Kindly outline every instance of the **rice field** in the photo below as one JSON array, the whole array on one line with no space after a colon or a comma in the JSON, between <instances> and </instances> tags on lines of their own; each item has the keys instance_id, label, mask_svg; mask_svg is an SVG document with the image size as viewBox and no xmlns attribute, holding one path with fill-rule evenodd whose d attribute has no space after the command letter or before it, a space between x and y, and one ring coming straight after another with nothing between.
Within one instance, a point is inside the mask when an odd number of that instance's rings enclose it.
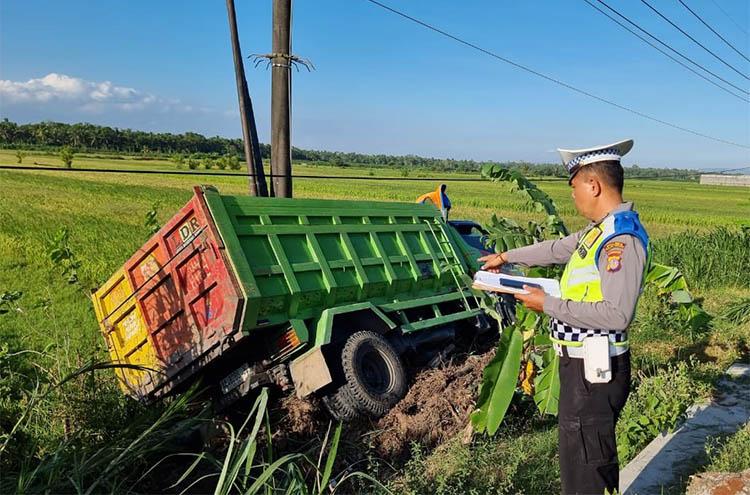
<instances>
[{"instance_id":1,"label":"rice field","mask_svg":"<svg viewBox=\"0 0 750 495\"><path fill-rule=\"evenodd\" d=\"M87 292L108 278L150 236L145 214L155 209L158 222L165 222L192 194L192 186L210 183L226 194L243 194L248 184L240 171L233 177L156 175L48 171L45 167L63 165L55 155L31 152L23 162L37 171L0 171L0 292L9 298L0 308L9 311L0 315L0 448L30 397L35 383L26 379L35 368L53 381L91 360L107 357ZM662 303L648 294L633 339L643 345L635 361L658 367L694 356L702 362L690 366L707 382L729 362L746 355L750 341L750 321L744 318L733 323L720 316L739 301L750 299L750 288L740 266L732 266L732 274L712 280L705 273L708 255L726 265L749 253L733 236L725 247L723 227L734 233L750 222L750 189L702 185L692 182L626 180L625 198L634 202L651 236L674 255L669 260L695 278L695 293L704 300L704 307L716 317L707 333L690 337L679 328L659 328L647 319L659 316ZM471 486L484 493L489 487L479 484L482 479L505 479L507 492L539 490L540 477L529 477L529 485L514 485L507 476L531 468L542 470L555 465L555 427L548 422L540 426L518 422L496 441L482 440L469 447L454 442L433 454L417 449L411 461L378 478L405 493L419 493L441 481L440 493L465 493L461 488ZM110 371L105 369L64 399L53 395L36 405L37 414L26 419L23 442L16 437L14 456L37 460L68 447L73 438L85 445L102 446L124 432L126 423L146 413L119 396ZM409 202L438 186L438 181L382 180L402 173L378 168L338 167L297 163L293 173L303 175L334 175L343 179L297 179L293 184L296 197ZM445 179L453 206L451 218L487 222L494 213L521 221L540 218L504 184L450 181L474 175L439 173ZM75 156L74 169L176 170L176 165L168 161ZM80 265L77 269L78 283L70 285L60 266L49 258L50 243L62 228L69 232L69 248ZM537 184L553 197L568 227L575 230L586 222L575 214L566 181L544 181ZM14 151L0 151L0 165L15 165ZM434 177L433 171L415 170L403 178ZM529 465L526 460L528 445L541 457ZM0 453L0 489L8 456ZM557 474L545 471L544 480L553 488ZM377 473L377 461L365 471ZM7 294L22 292L16 300Z\"/></svg>"}]
</instances>

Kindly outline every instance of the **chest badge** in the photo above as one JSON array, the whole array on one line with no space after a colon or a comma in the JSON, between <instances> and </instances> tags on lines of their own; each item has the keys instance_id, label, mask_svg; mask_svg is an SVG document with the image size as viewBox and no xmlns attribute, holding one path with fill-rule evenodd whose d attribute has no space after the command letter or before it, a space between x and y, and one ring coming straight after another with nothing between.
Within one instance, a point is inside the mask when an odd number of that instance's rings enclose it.
<instances>
[{"instance_id":1,"label":"chest badge","mask_svg":"<svg viewBox=\"0 0 750 495\"><path fill-rule=\"evenodd\" d=\"M586 247L586 249L590 249L603 233L602 229L599 226L595 226L587 232L583 237L581 245Z\"/></svg>"}]
</instances>

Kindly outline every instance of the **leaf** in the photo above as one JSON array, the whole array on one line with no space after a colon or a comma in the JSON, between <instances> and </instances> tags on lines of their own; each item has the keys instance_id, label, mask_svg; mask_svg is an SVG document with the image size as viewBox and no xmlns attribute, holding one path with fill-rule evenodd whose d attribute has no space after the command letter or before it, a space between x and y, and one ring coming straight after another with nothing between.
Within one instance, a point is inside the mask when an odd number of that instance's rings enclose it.
<instances>
[{"instance_id":1,"label":"leaf","mask_svg":"<svg viewBox=\"0 0 750 495\"><path fill-rule=\"evenodd\" d=\"M336 456L342 428L342 423L339 423L335 431L334 436L331 442L329 451L321 482L320 489L322 494L325 487L327 487L330 479Z\"/></svg>"},{"instance_id":2,"label":"leaf","mask_svg":"<svg viewBox=\"0 0 750 495\"><path fill-rule=\"evenodd\" d=\"M521 360L523 341L521 333L515 326L508 326L503 332L494 358L487 366L483 373L483 380L477 405L477 409L471 416L471 422L477 432L486 432L493 436L497 431L509 406L515 390L518 377Z\"/></svg>"},{"instance_id":3,"label":"leaf","mask_svg":"<svg viewBox=\"0 0 750 495\"><path fill-rule=\"evenodd\" d=\"M685 290L680 289L672 292L672 300L677 303L687 304L688 303L692 303L693 299L689 292Z\"/></svg>"},{"instance_id":4,"label":"leaf","mask_svg":"<svg viewBox=\"0 0 750 495\"><path fill-rule=\"evenodd\" d=\"M541 414L557 415L558 411L560 390L559 367L559 357L554 349L550 348L545 352L544 361L548 363L541 373L535 378L535 389L534 400Z\"/></svg>"},{"instance_id":5,"label":"leaf","mask_svg":"<svg viewBox=\"0 0 750 495\"><path fill-rule=\"evenodd\" d=\"M543 332L539 332L535 335L534 340L534 346L541 347L539 346L551 345L552 343L550 338L548 334Z\"/></svg>"}]
</instances>

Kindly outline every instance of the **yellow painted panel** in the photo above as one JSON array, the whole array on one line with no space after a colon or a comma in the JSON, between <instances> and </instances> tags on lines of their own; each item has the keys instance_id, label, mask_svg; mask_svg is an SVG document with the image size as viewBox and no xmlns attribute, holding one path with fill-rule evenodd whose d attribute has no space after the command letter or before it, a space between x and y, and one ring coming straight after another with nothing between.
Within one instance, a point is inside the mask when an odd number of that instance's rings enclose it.
<instances>
[{"instance_id":1,"label":"yellow painted panel","mask_svg":"<svg viewBox=\"0 0 750 495\"><path fill-rule=\"evenodd\" d=\"M149 338L145 321L134 297L130 297L133 292L132 287L121 269L94 294L93 301L96 314L113 362L141 366L160 371L162 366L157 358ZM121 368L116 370L123 392L140 398L153 388L154 373L147 370Z\"/></svg>"}]
</instances>

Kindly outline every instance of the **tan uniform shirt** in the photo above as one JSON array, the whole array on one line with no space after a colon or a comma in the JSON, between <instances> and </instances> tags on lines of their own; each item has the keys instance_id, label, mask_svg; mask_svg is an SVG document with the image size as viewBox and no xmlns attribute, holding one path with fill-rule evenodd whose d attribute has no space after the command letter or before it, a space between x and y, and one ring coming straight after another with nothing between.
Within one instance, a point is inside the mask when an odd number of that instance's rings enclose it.
<instances>
[{"instance_id":1,"label":"tan uniform shirt","mask_svg":"<svg viewBox=\"0 0 750 495\"><path fill-rule=\"evenodd\" d=\"M610 239L607 243L618 242L623 244L619 268L613 271L607 269L608 257L604 248L600 253L598 262L603 300L596 302L579 302L562 299L547 295L543 308L545 313L567 324L582 328L593 328L613 330L625 330L632 320L641 288L643 274L647 259L645 248L637 238L628 234L624 234ZM557 264L566 264L576 248L578 241L596 222L592 222L585 228L562 239L545 241L533 245L511 250L506 253L507 262L528 266L547 266ZM628 202L619 205L611 213L632 209L632 203Z\"/></svg>"}]
</instances>

